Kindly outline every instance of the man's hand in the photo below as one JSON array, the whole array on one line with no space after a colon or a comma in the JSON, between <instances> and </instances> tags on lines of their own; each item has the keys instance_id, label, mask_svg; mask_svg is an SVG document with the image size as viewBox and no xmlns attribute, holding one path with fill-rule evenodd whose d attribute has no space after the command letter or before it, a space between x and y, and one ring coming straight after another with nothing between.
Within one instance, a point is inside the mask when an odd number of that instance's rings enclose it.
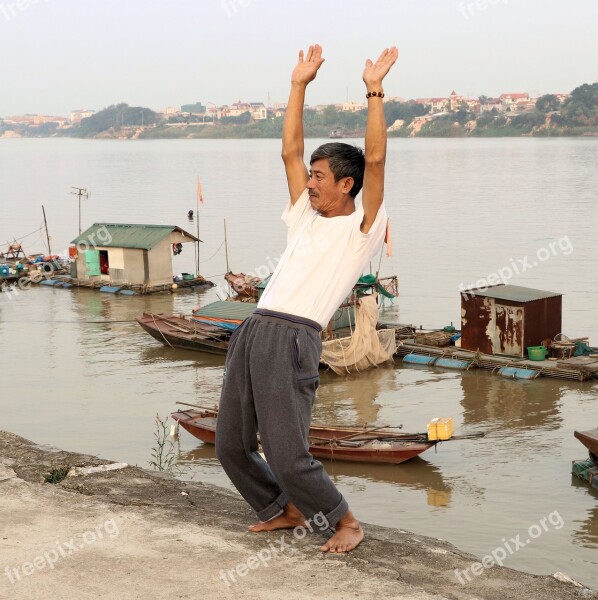
<instances>
[{"instance_id":1,"label":"man's hand","mask_svg":"<svg viewBox=\"0 0 598 600\"><path fill-rule=\"evenodd\" d=\"M369 59L366 60L365 68L363 74L363 80L370 91L382 91L379 89L372 89L380 86L382 81L398 58L398 49L394 46L389 49L388 48L383 51L375 64Z\"/></svg>"},{"instance_id":2,"label":"man's hand","mask_svg":"<svg viewBox=\"0 0 598 600\"><path fill-rule=\"evenodd\" d=\"M322 57L322 49L320 45L317 44L309 47L305 60L303 50L299 50L299 58L298 63L294 69L292 74L291 81L292 84L301 84L306 85L315 79L318 70L324 61Z\"/></svg>"}]
</instances>

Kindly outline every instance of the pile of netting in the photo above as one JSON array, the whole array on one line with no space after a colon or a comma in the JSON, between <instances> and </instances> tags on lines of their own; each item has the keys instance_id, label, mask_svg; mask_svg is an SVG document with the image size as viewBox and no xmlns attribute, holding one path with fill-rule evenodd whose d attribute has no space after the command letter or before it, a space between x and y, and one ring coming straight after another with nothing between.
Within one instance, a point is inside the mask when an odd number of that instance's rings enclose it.
<instances>
[{"instance_id":1,"label":"pile of netting","mask_svg":"<svg viewBox=\"0 0 598 600\"><path fill-rule=\"evenodd\" d=\"M321 356L321 362L327 365L336 373L340 375L366 370L392 359L397 348L394 329L375 330L378 318L378 309L376 295L369 295L361 298L358 302L355 313L355 329L350 336L323 342L323 348Z\"/></svg>"}]
</instances>

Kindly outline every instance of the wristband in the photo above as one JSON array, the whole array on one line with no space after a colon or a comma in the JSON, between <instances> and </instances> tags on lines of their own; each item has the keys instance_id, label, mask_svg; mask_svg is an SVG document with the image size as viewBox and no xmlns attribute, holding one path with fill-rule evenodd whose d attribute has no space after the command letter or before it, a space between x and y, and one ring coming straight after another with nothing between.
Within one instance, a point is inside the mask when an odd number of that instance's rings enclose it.
<instances>
[{"instance_id":1,"label":"wristband","mask_svg":"<svg viewBox=\"0 0 598 600\"><path fill-rule=\"evenodd\" d=\"M368 99L371 97L377 97L384 98L384 92L382 91L376 92L378 91L374 91L370 92L367 92L366 95L366 99Z\"/></svg>"}]
</instances>

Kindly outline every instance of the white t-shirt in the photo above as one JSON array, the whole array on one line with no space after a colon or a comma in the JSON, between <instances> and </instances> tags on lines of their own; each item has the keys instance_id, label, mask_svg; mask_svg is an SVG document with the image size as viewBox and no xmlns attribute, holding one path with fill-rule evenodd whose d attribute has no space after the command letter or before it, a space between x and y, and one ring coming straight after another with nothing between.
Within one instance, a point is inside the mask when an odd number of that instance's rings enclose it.
<instances>
[{"instance_id":1,"label":"white t-shirt","mask_svg":"<svg viewBox=\"0 0 598 600\"><path fill-rule=\"evenodd\" d=\"M306 189L294 205L289 203L281 217L288 227L287 247L259 302L258 307L311 319L325 328L334 313L347 297L368 263L380 248L385 236L387 217L383 203L370 230L366 235L359 230L364 217L364 207L360 204L352 215L326 218L312 208Z\"/></svg>"}]
</instances>

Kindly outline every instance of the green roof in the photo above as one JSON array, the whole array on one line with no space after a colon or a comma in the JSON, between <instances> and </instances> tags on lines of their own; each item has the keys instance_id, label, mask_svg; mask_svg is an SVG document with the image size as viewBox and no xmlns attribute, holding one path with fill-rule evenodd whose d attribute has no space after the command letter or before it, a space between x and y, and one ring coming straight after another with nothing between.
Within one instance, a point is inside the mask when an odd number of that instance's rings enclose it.
<instances>
[{"instance_id":1,"label":"green roof","mask_svg":"<svg viewBox=\"0 0 598 600\"><path fill-rule=\"evenodd\" d=\"M257 304L253 303L230 301L215 301L193 312L193 317L214 317L226 319L244 319L251 315L257 308Z\"/></svg>"},{"instance_id":2,"label":"green roof","mask_svg":"<svg viewBox=\"0 0 598 600\"><path fill-rule=\"evenodd\" d=\"M524 303L557 296L562 296L562 294L518 286L512 285L497 285L488 288L482 291L477 289L467 290L462 293L467 294L503 300Z\"/></svg>"},{"instance_id":3,"label":"green roof","mask_svg":"<svg viewBox=\"0 0 598 600\"><path fill-rule=\"evenodd\" d=\"M177 226L167 225L95 223L73 240L70 244L87 244L93 246L116 248L129 248L150 250L173 232L178 231L189 239L180 241L201 241L196 237Z\"/></svg>"}]
</instances>

